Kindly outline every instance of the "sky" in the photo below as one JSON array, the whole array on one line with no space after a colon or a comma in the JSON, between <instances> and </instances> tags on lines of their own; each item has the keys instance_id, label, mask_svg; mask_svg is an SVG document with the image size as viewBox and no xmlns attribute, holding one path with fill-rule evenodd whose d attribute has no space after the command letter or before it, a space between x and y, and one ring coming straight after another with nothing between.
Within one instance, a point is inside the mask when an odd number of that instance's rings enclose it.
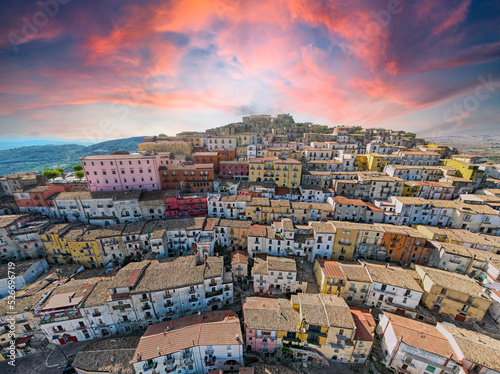
<instances>
[{"instance_id":1,"label":"sky","mask_svg":"<svg viewBox=\"0 0 500 374\"><path fill-rule=\"evenodd\" d=\"M173 134L186 130L199 131L239 121L245 115L291 113L297 122L311 122L331 126L342 124L392 128L415 132L420 136L500 134L500 1L462 0L377 1L247 0L178 1L76 0L14 1L1 0L0 25L0 134L12 134L100 140L162 133Z\"/></svg>"}]
</instances>

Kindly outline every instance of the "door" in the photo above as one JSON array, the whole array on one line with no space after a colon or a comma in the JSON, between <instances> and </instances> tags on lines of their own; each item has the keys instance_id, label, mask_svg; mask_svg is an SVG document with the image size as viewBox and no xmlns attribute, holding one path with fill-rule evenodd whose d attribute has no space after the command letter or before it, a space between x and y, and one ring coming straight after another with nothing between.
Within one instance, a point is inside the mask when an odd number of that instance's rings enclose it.
<instances>
[{"instance_id":1,"label":"door","mask_svg":"<svg viewBox=\"0 0 500 374\"><path fill-rule=\"evenodd\" d=\"M66 343L66 342L63 338L59 338L58 340L61 345L67 344Z\"/></svg>"}]
</instances>

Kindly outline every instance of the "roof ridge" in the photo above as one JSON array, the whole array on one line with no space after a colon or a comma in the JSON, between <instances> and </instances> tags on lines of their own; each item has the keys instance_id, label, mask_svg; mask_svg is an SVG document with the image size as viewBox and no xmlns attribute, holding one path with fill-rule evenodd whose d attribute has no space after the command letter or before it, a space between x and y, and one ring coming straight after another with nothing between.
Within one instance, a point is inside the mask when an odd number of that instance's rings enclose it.
<instances>
[{"instance_id":1,"label":"roof ridge","mask_svg":"<svg viewBox=\"0 0 500 374\"><path fill-rule=\"evenodd\" d=\"M409 325L404 325L397 323L394 322L396 321L391 321L391 323L400 327L404 328L408 330L415 331L419 333L423 333L423 331L407 326ZM431 336L444 340L448 341L441 333L441 338L440 336L433 333L428 333L426 332L427 335ZM428 325L434 327L436 326ZM426 325L428 324L423 323Z\"/></svg>"},{"instance_id":2,"label":"roof ridge","mask_svg":"<svg viewBox=\"0 0 500 374\"><path fill-rule=\"evenodd\" d=\"M328 326L330 326L330 322L328 316L328 312L327 314L325 303L324 305L323 297L321 295L323 294L318 294L318 298L319 297L324 309L325 315L327 320Z\"/></svg>"}]
</instances>

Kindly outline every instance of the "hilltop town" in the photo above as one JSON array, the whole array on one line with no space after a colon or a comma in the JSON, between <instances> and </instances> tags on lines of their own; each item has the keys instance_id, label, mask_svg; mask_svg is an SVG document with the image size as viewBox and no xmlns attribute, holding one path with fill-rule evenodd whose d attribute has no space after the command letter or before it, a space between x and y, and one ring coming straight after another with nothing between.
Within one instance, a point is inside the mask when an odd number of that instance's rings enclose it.
<instances>
[{"instance_id":1,"label":"hilltop town","mask_svg":"<svg viewBox=\"0 0 500 374\"><path fill-rule=\"evenodd\" d=\"M500 373L500 166L477 154L449 145L432 143L412 133L387 129L296 123L290 114L246 116L239 122L201 132L183 132L174 136L158 135L146 136L136 152L117 151L111 154L83 156L73 172L52 178L29 171L0 176L0 365L11 358L13 351L18 359L46 353L48 363L54 347L89 342L78 352L62 361L61 367L71 364L78 373L244 373L277 372L310 372L336 364L351 368L363 363L365 372L417 374ZM13 319L16 332L14 343L8 342Z\"/></svg>"}]
</instances>

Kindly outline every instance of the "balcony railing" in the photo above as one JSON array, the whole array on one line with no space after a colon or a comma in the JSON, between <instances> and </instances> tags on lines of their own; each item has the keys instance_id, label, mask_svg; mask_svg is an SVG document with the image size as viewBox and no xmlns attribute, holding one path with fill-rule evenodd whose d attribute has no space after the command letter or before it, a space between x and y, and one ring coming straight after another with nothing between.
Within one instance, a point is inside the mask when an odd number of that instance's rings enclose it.
<instances>
[{"instance_id":1,"label":"balcony railing","mask_svg":"<svg viewBox=\"0 0 500 374\"><path fill-rule=\"evenodd\" d=\"M221 295L223 294L223 290L222 289L215 291L211 292L207 292L205 296L206 298L210 298L216 296Z\"/></svg>"},{"instance_id":2,"label":"balcony railing","mask_svg":"<svg viewBox=\"0 0 500 374\"><path fill-rule=\"evenodd\" d=\"M382 290L383 289L378 289L374 288L373 291L383 293L394 295L396 295L396 292L394 291L389 291L388 289Z\"/></svg>"}]
</instances>

